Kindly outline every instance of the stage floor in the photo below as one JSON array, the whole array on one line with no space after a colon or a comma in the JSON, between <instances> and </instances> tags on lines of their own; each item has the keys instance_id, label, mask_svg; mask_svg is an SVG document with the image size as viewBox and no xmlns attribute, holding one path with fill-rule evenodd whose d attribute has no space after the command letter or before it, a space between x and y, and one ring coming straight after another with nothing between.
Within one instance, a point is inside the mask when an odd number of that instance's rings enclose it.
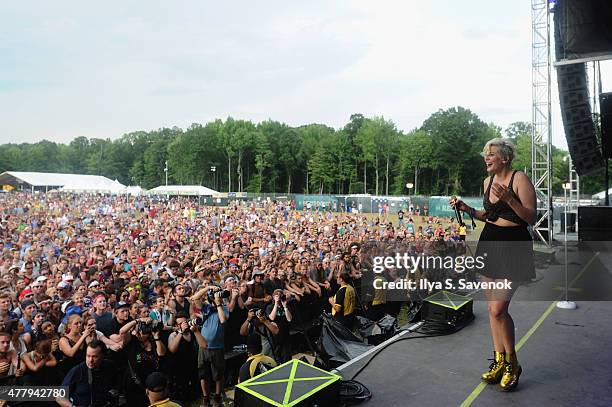
<instances>
[{"instance_id":1,"label":"stage floor","mask_svg":"<svg viewBox=\"0 0 612 407\"><path fill-rule=\"evenodd\" d=\"M513 392L503 393L497 385L480 384L479 376L488 366L492 353L486 302L478 300L474 302L475 321L460 331L450 336L405 340L395 343L384 349L356 379L368 387L373 395L371 400L362 404L390 407L398 406L612 406L612 353L609 348L612 343L612 301L578 301L576 311L555 308L556 301L537 301L521 300L520 289L515 300L511 303L510 312L515 322L518 357L523 369L519 387ZM349 379L370 358L367 356L338 369L345 379ZM570 270L570 280L576 275L575 286L580 287L579 267ZM609 262L610 253L599 254L598 261ZM414 333L407 333L401 338L419 335Z\"/></svg>"}]
</instances>

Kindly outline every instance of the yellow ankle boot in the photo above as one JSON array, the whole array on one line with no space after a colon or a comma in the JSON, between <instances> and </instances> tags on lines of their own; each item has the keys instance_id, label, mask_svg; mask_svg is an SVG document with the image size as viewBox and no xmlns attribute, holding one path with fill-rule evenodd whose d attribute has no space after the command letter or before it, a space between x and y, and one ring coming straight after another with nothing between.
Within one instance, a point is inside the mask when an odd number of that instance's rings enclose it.
<instances>
[{"instance_id":1,"label":"yellow ankle boot","mask_svg":"<svg viewBox=\"0 0 612 407\"><path fill-rule=\"evenodd\" d=\"M505 366L503 370L503 375L500 382L500 386L503 391L509 391L514 389L518 384L520 376L522 372L522 368L518 362L515 351L514 353L505 353Z\"/></svg>"},{"instance_id":2,"label":"yellow ankle boot","mask_svg":"<svg viewBox=\"0 0 612 407\"><path fill-rule=\"evenodd\" d=\"M489 370L481 375L481 379L486 382L491 384L495 383L499 383L502 377L504 371L505 361L505 353L494 351L494 358L489 366Z\"/></svg>"}]
</instances>

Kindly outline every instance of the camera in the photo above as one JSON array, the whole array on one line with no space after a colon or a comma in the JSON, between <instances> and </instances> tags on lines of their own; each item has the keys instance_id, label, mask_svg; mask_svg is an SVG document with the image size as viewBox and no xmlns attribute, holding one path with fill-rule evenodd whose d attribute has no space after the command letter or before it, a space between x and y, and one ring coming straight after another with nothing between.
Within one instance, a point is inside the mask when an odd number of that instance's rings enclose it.
<instances>
[{"instance_id":1,"label":"camera","mask_svg":"<svg viewBox=\"0 0 612 407\"><path fill-rule=\"evenodd\" d=\"M191 319L187 320L187 323L190 328L197 327L201 327L203 324L203 319L199 317L198 317Z\"/></svg>"},{"instance_id":2,"label":"camera","mask_svg":"<svg viewBox=\"0 0 612 407\"><path fill-rule=\"evenodd\" d=\"M256 311L256 315L258 318L262 318L266 319L267 316L263 309L257 309Z\"/></svg>"},{"instance_id":3,"label":"camera","mask_svg":"<svg viewBox=\"0 0 612 407\"><path fill-rule=\"evenodd\" d=\"M212 304L214 303L215 290L211 288L209 288L207 292L207 298L209 303ZM231 292L228 290L221 290L220 293L220 298L223 299L229 298L231 296Z\"/></svg>"},{"instance_id":4,"label":"camera","mask_svg":"<svg viewBox=\"0 0 612 407\"><path fill-rule=\"evenodd\" d=\"M159 321L154 321L148 322L142 321L138 321L137 324L137 328L139 332L144 333L152 333L161 331L163 328L163 323Z\"/></svg>"}]
</instances>

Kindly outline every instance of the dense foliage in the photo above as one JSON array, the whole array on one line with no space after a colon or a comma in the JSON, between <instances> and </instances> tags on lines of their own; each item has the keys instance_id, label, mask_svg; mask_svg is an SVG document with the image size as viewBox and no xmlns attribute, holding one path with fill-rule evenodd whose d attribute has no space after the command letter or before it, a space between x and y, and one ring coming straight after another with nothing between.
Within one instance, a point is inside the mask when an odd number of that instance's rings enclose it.
<instances>
[{"instance_id":1,"label":"dense foliage","mask_svg":"<svg viewBox=\"0 0 612 407\"><path fill-rule=\"evenodd\" d=\"M408 181L415 185L410 193L477 195L481 193L483 178L486 174L480 152L487 140L504 135L513 140L519 153L514 163L515 168L530 170L531 164L531 127L525 122L514 123L504 130L493 124L484 123L468 109L457 107L433 113L419 128L406 133L398 130L392 121L382 117L367 118L360 114L354 114L343 128L337 129L321 124L312 124L296 127L270 120L258 123L230 118L202 124L192 124L188 129L166 128L147 132L143 131L126 134L115 140L78 137L66 145L45 140L35 143L10 144L0 145L0 171L10 170L99 174L129 184L138 184L148 189L165 183L164 162L168 162L169 184L200 184L222 191L272 192L406 194ZM555 192L561 192L561 184L569 172L563 158L567 152L553 148L553 175ZM596 174L581 180L583 193L592 193L601 189L602 175Z\"/></svg>"}]
</instances>

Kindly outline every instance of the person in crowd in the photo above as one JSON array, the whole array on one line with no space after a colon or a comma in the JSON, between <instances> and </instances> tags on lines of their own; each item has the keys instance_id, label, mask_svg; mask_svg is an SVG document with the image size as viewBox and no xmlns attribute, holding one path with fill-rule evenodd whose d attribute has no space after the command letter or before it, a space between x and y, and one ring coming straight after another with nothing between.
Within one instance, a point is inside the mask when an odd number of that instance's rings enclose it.
<instances>
[{"instance_id":1,"label":"person in crowd","mask_svg":"<svg viewBox=\"0 0 612 407\"><path fill-rule=\"evenodd\" d=\"M57 362L52 353L51 345L51 341L47 340L43 340L36 343L34 350L30 352L26 353L21 356L21 362L26 368L23 378L23 384L29 386L42 386L57 385L60 378L59 372L55 369Z\"/></svg>"},{"instance_id":2,"label":"person in crowd","mask_svg":"<svg viewBox=\"0 0 612 407\"><path fill-rule=\"evenodd\" d=\"M83 321L81 316L76 314L69 316L64 334L59 340L59 348L63 354L63 358L61 364L62 370L66 373L75 366L83 361L85 357L86 338L95 333L95 329L87 328L83 330Z\"/></svg>"},{"instance_id":3,"label":"person in crowd","mask_svg":"<svg viewBox=\"0 0 612 407\"><path fill-rule=\"evenodd\" d=\"M152 372L147 378L145 383L146 387L146 395L149 401L149 407L181 407L180 405L170 400L168 396L169 395L168 386L168 378L163 373L157 372Z\"/></svg>"},{"instance_id":4,"label":"person in crowd","mask_svg":"<svg viewBox=\"0 0 612 407\"><path fill-rule=\"evenodd\" d=\"M274 358L276 361L277 357L274 355L275 345L273 337L279 333L279 329L277 324L268 318L264 310L252 308L248 312L247 318L240 328L240 335L247 336L251 334L258 334L262 343L263 353Z\"/></svg>"},{"instance_id":5,"label":"person in crowd","mask_svg":"<svg viewBox=\"0 0 612 407\"><path fill-rule=\"evenodd\" d=\"M15 383L15 379L22 377L24 373L24 367L21 363L20 357L16 351L10 348L11 340L11 335L6 332L0 332L0 384L7 385Z\"/></svg>"},{"instance_id":6,"label":"person in crowd","mask_svg":"<svg viewBox=\"0 0 612 407\"><path fill-rule=\"evenodd\" d=\"M130 406L146 406L146 398L144 394L144 382L147 376L152 372L159 371L160 367L161 359L166 355L167 349L160 337L160 330L156 329L151 318L147 317L134 320L127 323L121 328L120 333L125 350L124 354L127 358L127 369L124 376L124 388L127 401Z\"/></svg>"},{"instance_id":7,"label":"person in crowd","mask_svg":"<svg viewBox=\"0 0 612 407\"><path fill-rule=\"evenodd\" d=\"M184 312L180 312L176 317L174 331L170 333L168 340L168 349L172 358L172 368L170 373L172 377L174 385L173 393L177 400L186 401L195 399L195 394L199 393L200 385L199 380L197 380L198 358L199 349L204 349L208 346L206 340L202 335L200 331L200 327L197 319L190 320L189 315Z\"/></svg>"},{"instance_id":8,"label":"person in crowd","mask_svg":"<svg viewBox=\"0 0 612 407\"><path fill-rule=\"evenodd\" d=\"M190 300L185 297L185 286L181 284L176 284L172 291L173 296L168 302L168 306L171 311L175 313L184 312L191 316L191 304Z\"/></svg>"},{"instance_id":9,"label":"person in crowd","mask_svg":"<svg viewBox=\"0 0 612 407\"><path fill-rule=\"evenodd\" d=\"M206 285L199 290L190 298L197 308L201 310L203 321L201 332L207 343L207 348L200 348L198 358L198 366L200 382L205 406L212 402L214 406L221 406L221 393L223 390L223 383L225 368L224 333L225 325L229 317L229 311L226 305L224 305L221 296L220 288L213 285ZM214 381L214 392L210 398L209 394L210 384ZM206 302L201 300L204 295L208 296Z\"/></svg>"},{"instance_id":10,"label":"person in crowd","mask_svg":"<svg viewBox=\"0 0 612 407\"><path fill-rule=\"evenodd\" d=\"M268 305L266 312L270 321L278 326L278 332L274 337L274 344L275 348L273 353L278 359L278 363L283 363L291 359L291 346L289 334L290 332L290 324L292 321L292 314L288 305L289 299L282 289L276 289L273 293L273 303Z\"/></svg>"},{"instance_id":11,"label":"person in crowd","mask_svg":"<svg viewBox=\"0 0 612 407\"><path fill-rule=\"evenodd\" d=\"M118 385L114 367L110 361L104 358L106 350L104 343L98 340L94 339L87 344L85 356L85 360L72 368L68 372L63 378L62 385L68 388L68 392L69 398L57 397L56 401L61 407L117 405L117 400L112 391L117 392Z\"/></svg>"},{"instance_id":12,"label":"person in crowd","mask_svg":"<svg viewBox=\"0 0 612 407\"><path fill-rule=\"evenodd\" d=\"M272 358L262 353L262 346L260 338L257 334L248 335L247 344L247 348L248 356L247 360L240 368L238 382L243 382L267 371L277 366L277 362Z\"/></svg>"},{"instance_id":13,"label":"person in crowd","mask_svg":"<svg viewBox=\"0 0 612 407\"><path fill-rule=\"evenodd\" d=\"M340 287L335 296L330 298L329 300L332 307L332 314L335 319L347 328L351 329L354 327L355 319L356 296L355 291L350 284L350 277L348 273L344 272L338 275L337 282Z\"/></svg>"}]
</instances>

